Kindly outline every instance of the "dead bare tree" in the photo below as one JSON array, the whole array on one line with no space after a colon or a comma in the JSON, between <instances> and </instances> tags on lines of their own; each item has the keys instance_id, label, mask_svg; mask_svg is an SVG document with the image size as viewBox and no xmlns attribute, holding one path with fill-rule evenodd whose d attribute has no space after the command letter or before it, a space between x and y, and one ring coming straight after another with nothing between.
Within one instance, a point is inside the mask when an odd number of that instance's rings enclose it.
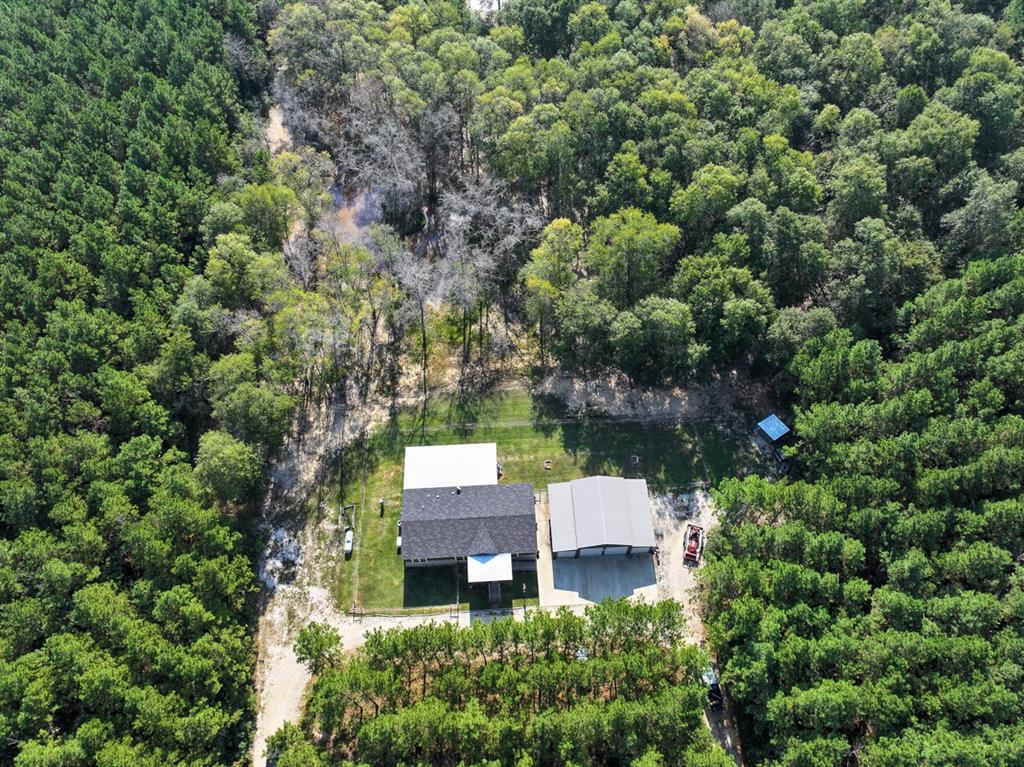
<instances>
[{"instance_id":1,"label":"dead bare tree","mask_svg":"<svg viewBox=\"0 0 1024 767\"><path fill-rule=\"evenodd\" d=\"M487 294L495 267L494 255L488 250L475 244L470 219L463 215L447 214L443 248L444 257L441 263L442 283L451 302L461 311L462 351L463 372L470 360L471 342L471 329L474 312L483 310L484 303L483 298ZM483 321L481 321L481 334L483 331Z\"/></svg>"},{"instance_id":2,"label":"dead bare tree","mask_svg":"<svg viewBox=\"0 0 1024 767\"><path fill-rule=\"evenodd\" d=\"M299 235L285 242L284 251L285 260L293 278L302 286L303 290L310 290L315 289L320 261L324 251L322 241L314 236Z\"/></svg>"},{"instance_id":3,"label":"dead bare tree","mask_svg":"<svg viewBox=\"0 0 1024 767\"><path fill-rule=\"evenodd\" d=\"M436 231L437 211L442 190L447 188L458 173L464 170L463 152L462 121L457 112L447 104L442 104L437 107L426 111L419 121L419 141L423 151L424 161L426 202L428 211L428 228Z\"/></svg>"},{"instance_id":4,"label":"dead bare tree","mask_svg":"<svg viewBox=\"0 0 1024 767\"><path fill-rule=\"evenodd\" d=\"M535 207L515 198L503 183L489 178L462 177L460 186L446 192L441 198L443 279L447 294L462 311L463 368L469 363L472 339L470 331L475 319L478 330L478 346L481 364L484 360L488 346L485 342L489 321L490 307L496 298L501 304L506 331L508 326L507 287L511 285L522 259L523 245L533 239L542 222Z\"/></svg>"},{"instance_id":5,"label":"dead bare tree","mask_svg":"<svg viewBox=\"0 0 1024 767\"><path fill-rule=\"evenodd\" d=\"M488 250L493 256L497 278L513 279L521 265L523 245L534 238L542 223L538 210L533 204L515 196L504 182L485 176L480 177L463 177L459 186L446 192L443 197L444 210L450 221L460 221L459 229L466 234L475 248Z\"/></svg>"},{"instance_id":6,"label":"dead bare tree","mask_svg":"<svg viewBox=\"0 0 1024 767\"><path fill-rule=\"evenodd\" d=\"M486 351L484 340L489 321L490 300L496 297L502 308L502 316L506 331L509 320L506 288L512 285L521 264L526 244L533 240L541 224L541 219L534 205L514 196L502 182L486 177L465 177L459 188L446 192L441 200L444 219L443 249L445 253L446 276L450 283L452 298L458 300L463 310L463 362L468 362L470 341L467 335L470 312L479 311L479 343L481 360Z\"/></svg>"},{"instance_id":7,"label":"dead bare tree","mask_svg":"<svg viewBox=\"0 0 1024 767\"><path fill-rule=\"evenodd\" d=\"M334 146L334 156L344 162L343 172L359 187L373 189L379 194L382 209L387 220L407 229L411 217L419 212L422 206L426 162L414 132L399 120L389 106L386 92L381 84L368 83L353 90L347 113L345 130L339 134Z\"/></svg>"},{"instance_id":8,"label":"dead bare tree","mask_svg":"<svg viewBox=\"0 0 1024 767\"><path fill-rule=\"evenodd\" d=\"M394 273L407 297L407 305L418 321L421 342L420 350L421 386L424 404L428 395L427 365L428 361L428 340L426 324L426 313L428 301L439 298L439 271L436 265L426 258L403 248L395 253L393 261Z\"/></svg>"},{"instance_id":9,"label":"dead bare tree","mask_svg":"<svg viewBox=\"0 0 1024 767\"><path fill-rule=\"evenodd\" d=\"M254 82L265 77L268 63L265 55L257 54L256 50L243 38L236 34L229 33L224 36L224 55L225 63L239 81Z\"/></svg>"},{"instance_id":10,"label":"dead bare tree","mask_svg":"<svg viewBox=\"0 0 1024 767\"><path fill-rule=\"evenodd\" d=\"M302 92L279 73L275 79L272 92L274 100L282 110L283 122L290 134L295 145L308 145L324 147L330 144L329 138L335 132L330 120L324 117L318 105L317 94Z\"/></svg>"}]
</instances>

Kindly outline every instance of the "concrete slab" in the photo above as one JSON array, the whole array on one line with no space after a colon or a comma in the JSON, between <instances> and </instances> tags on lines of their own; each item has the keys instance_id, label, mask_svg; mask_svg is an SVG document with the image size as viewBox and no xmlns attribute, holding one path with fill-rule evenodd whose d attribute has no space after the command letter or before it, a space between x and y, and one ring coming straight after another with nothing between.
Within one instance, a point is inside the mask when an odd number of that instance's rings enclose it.
<instances>
[{"instance_id":1,"label":"concrete slab","mask_svg":"<svg viewBox=\"0 0 1024 767\"><path fill-rule=\"evenodd\" d=\"M539 556L537 567L539 604L543 607L582 605L599 602L606 598L630 597L655 602L658 597L657 579L653 559L649 555L597 557L565 560L552 558L547 493L542 491L538 495L537 511Z\"/></svg>"},{"instance_id":2,"label":"concrete slab","mask_svg":"<svg viewBox=\"0 0 1024 767\"><path fill-rule=\"evenodd\" d=\"M657 582L653 561L651 555L614 556L574 559L557 559L552 562L553 580L553 596L557 604L572 604L582 602L596 603L606 598L628 597L653 602L658 598Z\"/></svg>"},{"instance_id":3,"label":"concrete slab","mask_svg":"<svg viewBox=\"0 0 1024 767\"><path fill-rule=\"evenodd\" d=\"M554 592L552 551L550 529L550 513L548 501L548 495L546 491L540 491L537 495L537 504L535 505L537 520L538 552L537 570L538 586L538 600L540 605L544 607L561 604L556 599Z\"/></svg>"}]
</instances>

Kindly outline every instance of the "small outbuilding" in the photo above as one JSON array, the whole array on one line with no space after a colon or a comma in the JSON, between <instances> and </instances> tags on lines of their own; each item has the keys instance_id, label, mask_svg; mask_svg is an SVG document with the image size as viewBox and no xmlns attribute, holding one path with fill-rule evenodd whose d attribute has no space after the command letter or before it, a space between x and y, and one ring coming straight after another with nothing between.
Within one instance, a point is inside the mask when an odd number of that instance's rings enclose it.
<instances>
[{"instance_id":1,"label":"small outbuilding","mask_svg":"<svg viewBox=\"0 0 1024 767\"><path fill-rule=\"evenodd\" d=\"M789 427L780 419L775 414L771 414L758 423L757 427L761 434L767 438L770 442L776 442L784 436L790 431Z\"/></svg>"},{"instance_id":2,"label":"small outbuilding","mask_svg":"<svg viewBox=\"0 0 1024 767\"><path fill-rule=\"evenodd\" d=\"M566 558L653 553L656 544L646 481L642 479L628 479L606 476L597 476L561 483L554 483L548 486L552 551L553 558Z\"/></svg>"}]
</instances>

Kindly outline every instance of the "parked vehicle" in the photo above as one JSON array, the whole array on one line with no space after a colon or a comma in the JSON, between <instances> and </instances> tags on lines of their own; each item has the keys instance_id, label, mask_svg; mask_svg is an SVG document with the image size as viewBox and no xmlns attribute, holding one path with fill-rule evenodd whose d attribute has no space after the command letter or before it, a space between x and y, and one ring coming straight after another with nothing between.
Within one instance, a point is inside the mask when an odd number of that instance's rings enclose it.
<instances>
[{"instance_id":1,"label":"parked vehicle","mask_svg":"<svg viewBox=\"0 0 1024 767\"><path fill-rule=\"evenodd\" d=\"M702 680L708 688L707 696L708 708L713 711L720 710L724 704L724 698L716 671L713 666L709 665L702 674Z\"/></svg>"},{"instance_id":2,"label":"parked vehicle","mask_svg":"<svg viewBox=\"0 0 1024 767\"><path fill-rule=\"evenodd\" d=\"M699 564L703 552L705 541L705 532L703 528L692 523L687 526L685 538L685 546L683 556L684 562L690 562L694 564Z\"/></svg>"},{"instance_id":3,"label":"parked vehicle","mask_svg":"<svg viewBox=\"0 0 1024 767\"><path fill-rule=\"evenodd\" d=\"M350 557L353 551L354 543L354 532L352 528L348 527L345 532L344 545L343 551L346 558Z\"/></svg>"}]
</instances>

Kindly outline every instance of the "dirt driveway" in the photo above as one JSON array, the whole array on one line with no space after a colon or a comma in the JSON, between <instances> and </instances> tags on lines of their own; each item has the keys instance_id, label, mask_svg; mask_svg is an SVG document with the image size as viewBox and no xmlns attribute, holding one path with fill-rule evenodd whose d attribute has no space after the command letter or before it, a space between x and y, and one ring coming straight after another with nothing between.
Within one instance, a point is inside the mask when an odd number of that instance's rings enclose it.
<instances>
[{"instance_id":1,"label":"dirt driveway","mask_svg":"<svg viewBox=\"0 0 1024 767\"><path fill-rule=\"evenodd\" d=\"M356 620L337 611L329 594L323 588L283 586L279 597L262 617L260 630L264 636L274 636L276 641L266 643L261 652L259 675L262 683L259 687L259 715L252 751L253 767L266 767L266 740L286 722L297 723L301 717L303 702L312 677L295 656L293 644L300 628L312 620L330 624L341 634L343 650L352 651L362 646L368 633L378 628L410 627L432 622L443 622L450 619L445 614L433 616L369 616ZM456 617L461 625L468 625L473 616L463 612Z\"/></svg>"},{"instance_id":2,"label":"dirt driveway","mask_svg":"<svg viewBox=\"0 0 1024 767\"><path fill-rule=\"evenodd\" d=\"M687 525L693 523L712 533L718 523L716 511L711 496L705 491L699 490L691 493L652 495L651 502L659 553L657 568L658 596L662 599L673 599L681 603L687 617L691 642L704 646L706 635L698 610L697 567L685 564L682 556ZM742 752L735 721L728 703L717 711L705 710L705 719L717 743L742 767Z\"/></svg>"},{"instance_id":3,"label":"dirt driveway","mask_svg":"<svg viewBox=\"0 0 1024 767\"><path fill-rule=\"evenodd\" d=\"M696 568L685 563L682 556L687 525L692 523L702 527L709 533L717 524L716 512L710 495L705 490L681 494L664 494L652 495L651 502L659 553L657 568L658 596L663 599L674 599L682 604L687 615L691 636L695 642L702 643L705 638L704 629L697 610L697 589Z\"/></svg>"}]
</instances>

